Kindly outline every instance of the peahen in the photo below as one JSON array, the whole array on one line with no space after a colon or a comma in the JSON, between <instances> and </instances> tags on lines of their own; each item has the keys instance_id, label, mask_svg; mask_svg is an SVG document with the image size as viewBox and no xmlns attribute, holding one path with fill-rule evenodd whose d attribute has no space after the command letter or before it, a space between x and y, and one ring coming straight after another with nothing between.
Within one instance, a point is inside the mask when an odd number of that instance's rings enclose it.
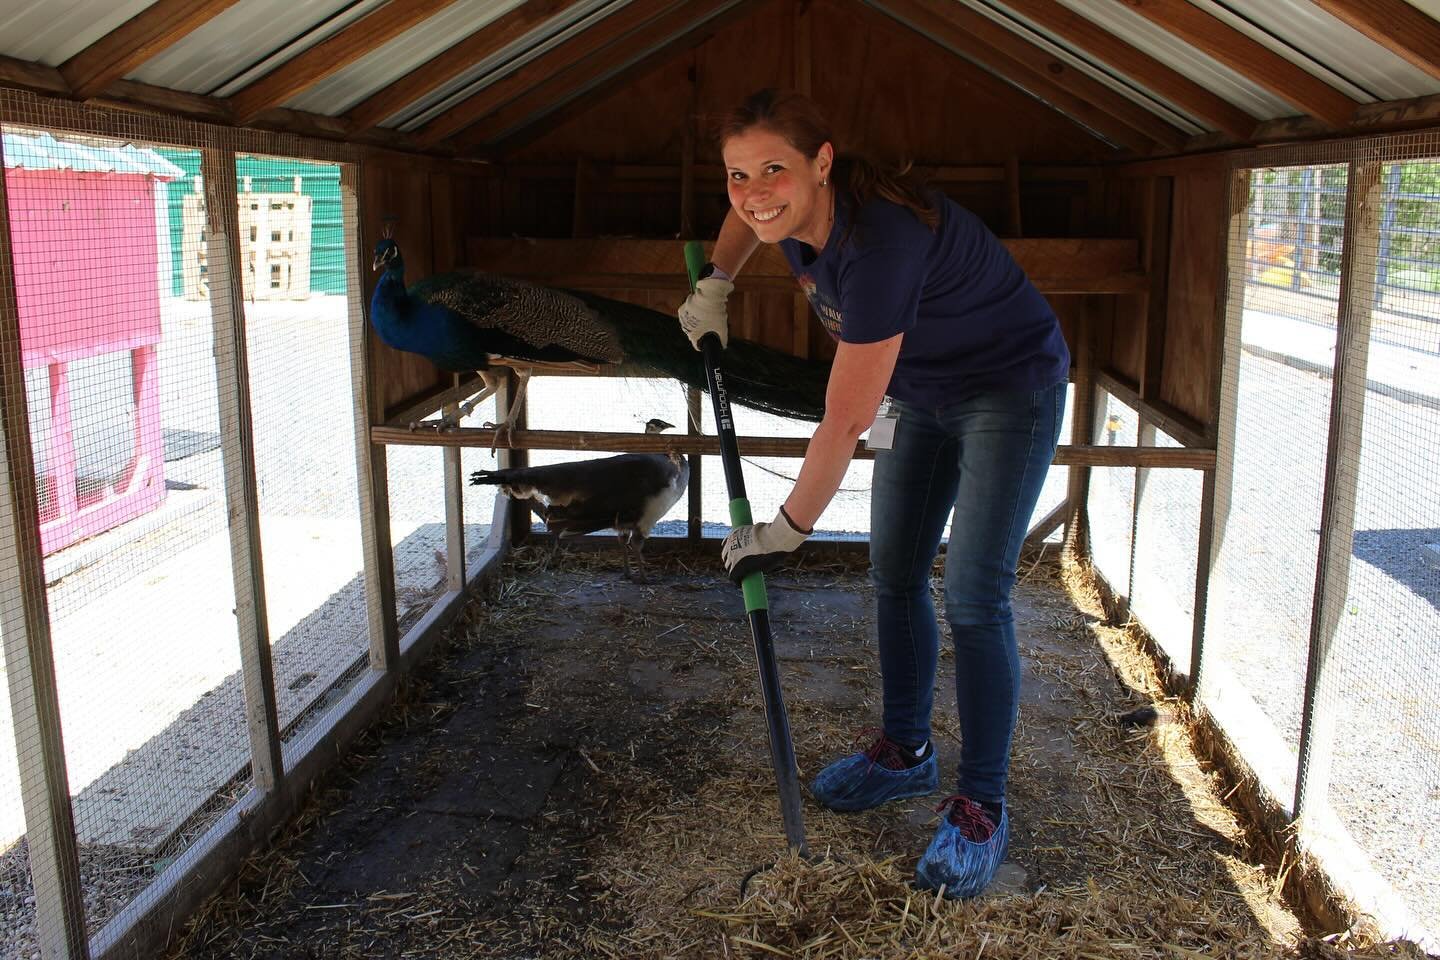
<instances>
[{"instance_id":1,"label":"peahen","mask_svg":"<svg viewBox=\"0 0 1440 960\"><path fill-rule=\"evenodd\" d=\"M388 236L377 243L373 267L383 271L371 300L371 321L382 340L394 348L423 355L443 369L457 372L480 371L488 389L461 408L463 417L494 390L494 381L485 372L495 357L540 363L627 363L659 371L700 389L707 388L703 360L687 341L673 315L587 293L553 289L473 270L434 275L405 288L403 259L398 244ZM823 416L828 364L806 360L732 336L725 356L726 387L732 402L782 416L817 421Z\"/></svg>"},{"instance_id":2,"label":"peahen","mask_svg":"<svg viewBox=\"0 0 1440 960\"><path fill-rule=\"evenodd\" d=\"M643 580L642 547L655 523L677 502L688 484L689 466L685 457L675 453L630 453L605 458L499 470L479 470L472 473L471 484L498 485L512 499L526 502L538 512L548 531L559 538L581 535L609 528L615 529L623 549L626 577L630 576L630 546L635 545L637 567ZM656 434L674 426L657 418L647 421L645 433Z\"/></svg>"}]
</instances>

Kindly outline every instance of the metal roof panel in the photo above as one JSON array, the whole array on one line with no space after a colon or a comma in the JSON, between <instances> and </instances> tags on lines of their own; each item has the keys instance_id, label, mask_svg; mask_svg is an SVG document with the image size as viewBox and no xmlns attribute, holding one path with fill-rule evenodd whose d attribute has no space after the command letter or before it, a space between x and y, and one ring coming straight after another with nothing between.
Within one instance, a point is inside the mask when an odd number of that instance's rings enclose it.
<instances>
[{"instance_id":1,"label":"metal roof panel","mask_svg":"<svg viewBox=\"0 0 1440 960\"><path fill-rule=\"evenodd\" d=\"M1294 0L1226 0L1226 4L1234 14L1279 39L1310 62L1321 64L1327 71L1348 81L1341 89L1361 101L1408 99L1440 92L1440 81L1311 3ZM1425 11L1434 18L1440 11ZM1316 73L1323 79L1331 79L1324 73ZM1431 0L1429 7L1440 6Z\"/></svg>"},{"instance_id":2,"label":"metal roof panel","mask_svg":"<svg viewBox=\"0 0 1440 960\"><path fill-rule=\"evenodd\" d=\"M195 93L227 96L380 6L385 0L246 0L233 6L139 67L128 78L163 87Z\"/></svg>"},{"instance_id":3,"label":"metal roof panel","mask_svg":"<svg viewBox=\"0 0 1440 960\"><path fill-rule=\"evenodd\" d=\"M1063 4L1140 50L1164 63L1252 115L1262 119L1290 116L1297 112L1294 107L1135 12L1112 0L1058 0Z\"/></svg>"},{"instance_id":4,"label":"metal roof panel","mask_svg":"<svg viewBox=\"0 0 1440 960\"><path fill-rule=\"evenodd\" d=\"M442 52L521 4L522 0L468 0L450 6L288 101L285 105L295 109L328 115L337 115L430 60Z\"/></svg>"},{"instance_id":5,"label":"metal roof panel","mask_svg":"<svg viewBox=\"0 0 1440 960\"><path fill-rule=\"evenodd\" d=\"M0 55L52 66L58 66L150 6L155 0L0 0Z\"/></svg>"},{"instance_id":6,"label":"metal roof panel","mask_svg":"<svg viewBox=\"0 0 1440 960\"><path fill-rule=\"evenodd\" d=\"M385 121L382 125L412 131L493 82L540 56L628 4L632 0L584 0L520 39L474 65L401 113Z\"/></svg>"}]
</instances>

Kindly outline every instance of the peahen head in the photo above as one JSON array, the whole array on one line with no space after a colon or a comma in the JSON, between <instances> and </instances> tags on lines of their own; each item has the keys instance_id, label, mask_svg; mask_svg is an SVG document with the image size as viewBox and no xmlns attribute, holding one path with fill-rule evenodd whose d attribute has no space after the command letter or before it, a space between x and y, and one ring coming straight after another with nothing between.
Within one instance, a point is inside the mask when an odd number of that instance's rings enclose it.
<instances>
[{"instance_id":1,"label":"peahen head","mask_svg":"<svg viewBox=\"0 0 1440 960\"><path fill-rule=\"evenodd\" d=\"M398 244L391 238L385 237L376 244L372 268L377 271L381 269L403 271L403 262Z\"/></svg>"}]
</instances>

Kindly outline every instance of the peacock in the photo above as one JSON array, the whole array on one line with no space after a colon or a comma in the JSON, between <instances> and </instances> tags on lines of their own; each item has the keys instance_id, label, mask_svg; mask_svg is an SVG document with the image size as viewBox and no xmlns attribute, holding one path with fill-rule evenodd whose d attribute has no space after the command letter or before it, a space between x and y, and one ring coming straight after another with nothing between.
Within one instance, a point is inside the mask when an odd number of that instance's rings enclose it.
<instances>
[{"instance_id":1,"label":"peacock","mask_svg":"<svg viewBox=\"0 0 1440 960\"><path fill-rule=\"evenodd\" d=\"M497 356L512 361L522 380L507 428L512 425L528 374L525 364L630 364L662 372L698 389L707 389L702 355L693 349L672 315L588 293L555 289L481 271L463 271L433 275L406 288L401 250L393 238L385 237L375 247L374 269L383 271L371 298L371 321L381 339L391 347L425 356L442 369L458 372L478 371L487 388L460 408L462 418L495 390L496 382L488 372ZM724 356L726 388L731 401L760 411L817 422L823 415L828 364L803 359L732 336Z\"/></svg>"},{"instance_id":2,"label":"peacock","mask_svg":"<svg viewBox=\"0 0 1440 960\"><path fill-rule=\"evenodd\" d=\"M677 502L688 484L689 466L686 457L673 453L631 453L604 458L508 469L475 471L470 479L473 485L499 485L503 494L532 506L556 539L614 528L624 552L625 574L630 577L630 548L634 544L639 579L644 580L642 547L655 523ZM655 417L647 422L644 432L655 435L674 426Z\"/></svg>"}]
</instances>

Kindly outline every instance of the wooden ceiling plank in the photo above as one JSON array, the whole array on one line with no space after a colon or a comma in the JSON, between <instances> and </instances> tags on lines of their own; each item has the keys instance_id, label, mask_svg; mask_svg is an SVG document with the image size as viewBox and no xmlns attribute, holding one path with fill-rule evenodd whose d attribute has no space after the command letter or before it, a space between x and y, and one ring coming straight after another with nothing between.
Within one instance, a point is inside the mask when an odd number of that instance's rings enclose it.
<instances>
[{"instance_id":1,"label":"wooden ceiling plank","mask_svg":"<svg viewBox=\"0 0 1440 960\"><path fill-rule=\"evenodd\" d=\"M334 35L307 49L271 72L240 90L229 98L237 123L246 124L266 109L279 105L347 66L449 6L457 0L392 0Z\"/></svg>"},{"instance_id":2,"label":"wooden ceiling plank","mask_svg":"<svg viewBox=\"0 0 1440 960\"><path fill-rule=\"evenodd\" d=\"M585 58L620 36L640 27L669 7L673 0L633 0L629 4L574 35L561 45L490 84L414 131L420 143L431 144L447 139L573 64Z\"/></svg>"},{"instance_id":3,"label":"wooden ceiling plank","mask_svg":"<svg viewBox=\"0 0 1440 960\"><path fill-rule=\"evenodd\" d=\"M1435 78L1440 78L1440 23L1403 0L1310 0L1313 4Z\"/></svg>"},{"instance_id":4,"label":"wooden ceiling plank","mask_svg":"<svg viewBox=\"0 0 1440 960\"><path fill-rule=\"evenodd\" d=\"M1014 59L942 16L937 15L919 0L881 0L875 6L895 23L910 27L915 33L973 61L1006 81L1040 99L1061 114L1101 134L1113 142L1144 154L1152 153L1156 142L1132 128L1029 66Z\"/></svg>"},{"instance_id":5,"label":"wooden ceiling plank","mask_svg":"<svg viewBox=\"0 0 1440 960\"><path fill-rule=\"evenodd\" d=\"M238 0L159 0L70 58L58 68L75 97L87 99L97 94L111 83L122 78L167 48L233 5Z\"/></svg>"},{"instance_id":6,"label":"wooden ceiling plank","mask_svg":"<svg viewBox=\"0 0 1440 960\"><path fill-rule=\"evenodd\" d=\"M1050 0L1002 0L1007 7L1064 40L1094 55L1111 68L1127 76L1195 117L1241 141L1249 139L1260 120L1069 8Z\"/></svg>"},{"instance_id":7,"label":"wooden ceiling plank","mask_svg":"<svg viewBox=\"0 0 1440 960\"><path fill-rule=\"evenodd\" d=\"M1237 29L1185 0L1113 0L1142 15L1175 36L1303 111L1339 129L1348 126L1361 104Z\"/></svg>"},{"instance_id":8,"label":"wooden ceiling plank","mask_svg":"<svg viewBox=\"0 0 1440 960\"><path fill-rule=\"evenodd\" d=\"M373 127L423 98L470 67L509 45L576 4L579 0L528 0L489 23L405 76L391 83L347 112L346 119L354 129L361 130Z\"/></svg>"},{"instance_id":9,"label":"wooden ceiling plank","mask_svg":"<svg viewBox=\"0 0 1440 960\"><path fill-rule=\"evenodd\" d=\"M701 21L732 0L687 0L583 60L573 64L481 120L465 131L464 143L487 142L502 134L516 130L532 118L538 120L581 89L615 68L618 63L637 60L662 52L662 47L678 55L682 49L679 44Z\"/></svg>"},{"instance_id":10,"label":"wooden ceiling plank","mask_svg":"<svg viewBox=\"0 0 1440 960\"><path fill-rule=\"evenodd\" d=\"M1151 110L1100 82L1012 30L956 0L903 0L902 7L922 8L1033 71L1048 78L1056 86L1066 89L1150 139L1173 150L1182 148L1189 135Z\"/></svg>"},{"instance_id":11,"label":"wooden ceiling plank","mask_svg":"<svg viewBox=\"0 0 1440 960\"><path fill-rule=\"evenodd\" d=\"M699 3L686 0L691 22L696 24L675 39L638 60L589 91L510 133L494 149L494 155L503 158L513 151L530 143L590 108L619 89L691 52L720 30L733 24L772 0L743 0L726 10L723 16L713 17L702 24L698 22L706 11L719 4L713 2ZM716 181L721 181L720 168L717 164L713 168ZM705 168L697 167L697 172Z\"/></svg>"}]
</instances>

